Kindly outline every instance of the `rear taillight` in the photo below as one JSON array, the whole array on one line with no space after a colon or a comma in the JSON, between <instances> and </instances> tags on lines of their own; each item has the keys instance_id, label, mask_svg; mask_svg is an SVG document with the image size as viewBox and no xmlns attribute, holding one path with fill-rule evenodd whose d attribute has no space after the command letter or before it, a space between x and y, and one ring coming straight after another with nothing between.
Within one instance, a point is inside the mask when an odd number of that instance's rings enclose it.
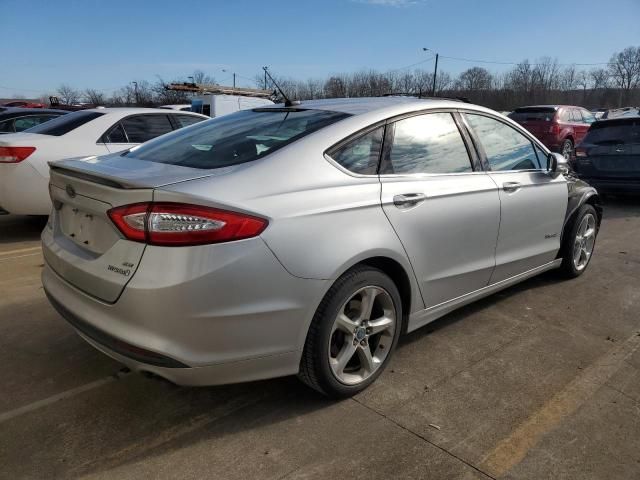
<instances>
[{"instance_id":1,"label":"rear taillight","mask_svg":"<svg viewBox=\"0 0 640 480\"><path fill-rule=\"evenodd\" d=\"M575 156L579 158L580 157L586 157L587 155L586 149L579 147L578 146L575 150Z\"/></svg>"},{"instance_id":2,"label":"rear taillight","mask_svg":"<svg viewBox=\"0 0 640 480\"><path fill-rule=\"evenodd\" d=\"M32 154L36 149L35 147L14 147L10 146L8 147L0 147L0 163L18 163L24 160Z\"/></svg>"},{"instance_id":3,"label":"rear taillight","mask_svg":"<svg viewBox=\"0 0 640 480\"><path fill-rule=\"evenodd\" d=\"M554 134L556 135L560 133L560 128L559 124L558 124L554 122L554 123L551 124L549 128L549 132L550 134Z\"/></svg>"},{"instance_id":4,"label":"rear taillight","mask_svg":"<svg viewBox=\"0 0 640 480\"><path fill-rule=\"evenodd\" d=\"M130 240L147 243L152 245L171 246L182 246L218 243L250 238L258 235L268 226L268 220L236 212L189 204L171 203L155 203L151 202L128 205L114 208L108 211L108 215L125 237Z\"/></svg>"}]
</instances>

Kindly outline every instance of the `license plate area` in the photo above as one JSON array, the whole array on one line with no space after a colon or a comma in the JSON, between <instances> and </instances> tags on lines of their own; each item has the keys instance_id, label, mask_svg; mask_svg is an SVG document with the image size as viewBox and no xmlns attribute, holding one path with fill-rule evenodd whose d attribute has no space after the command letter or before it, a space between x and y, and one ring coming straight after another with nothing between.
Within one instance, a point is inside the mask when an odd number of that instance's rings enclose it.
<instances>
[{"instance_id":1,"label":"license plate area","mask_svg":"<svg viewBox=\"0 0 640 480\"><path fill-rule=\"evenodd\" d=\"M112 205L101 201L79 195L71 198L60 188L52 186L51 193L55 208L55 225L56 235L61 235L87 251L99 255L105 252L118 240L119 236L110 223L107 212Z\"/></svg>"}]
</instances>

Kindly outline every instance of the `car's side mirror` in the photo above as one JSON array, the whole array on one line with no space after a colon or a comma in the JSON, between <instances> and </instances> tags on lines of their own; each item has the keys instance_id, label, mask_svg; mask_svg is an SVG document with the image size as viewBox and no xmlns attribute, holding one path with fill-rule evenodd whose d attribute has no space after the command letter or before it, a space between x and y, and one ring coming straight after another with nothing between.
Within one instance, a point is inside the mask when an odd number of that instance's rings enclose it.
<instances>
[{"instance_id":1,"label":"car's side mirror","mask_svg":"<svg viewBox=\"0 0 640 480\"><path fill-rule=\"evenodd\" d=\"M555 178L562 174L566 174L569 173L569 167L567 159L560 153L550 152L547 158L547 170L552 177Z\"/></svg>"}]
</instances>

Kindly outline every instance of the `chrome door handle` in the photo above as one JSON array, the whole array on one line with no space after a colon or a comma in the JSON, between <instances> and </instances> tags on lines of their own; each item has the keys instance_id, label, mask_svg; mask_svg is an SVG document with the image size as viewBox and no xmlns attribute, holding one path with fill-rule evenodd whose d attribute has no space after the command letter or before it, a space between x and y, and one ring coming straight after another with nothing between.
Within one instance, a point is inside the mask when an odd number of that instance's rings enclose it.
<instances>
[{"instance_id":1,"label":"chrome door handle","mask_svg":"<svg viewBox=\"0 0 640 480\"><path fill-rule=\"evenodd\" d=\"M522 184L518 182L506 182L504 183L503 184L503 190L506 192L515 192L519 190L522 186Z\"/></svg>"},{"instance_id":2,"label":"chrome door handle","mask_svg":"<svg viewBox=\"0 0 640 480\"><path fill-rule=\"evenodd\" d=\"M422 193L411 193L407 194L394 195L393 199L394 205L397 207L407 207L414 206L426 200L426 195Z\"/></svg>"}]
</instances>

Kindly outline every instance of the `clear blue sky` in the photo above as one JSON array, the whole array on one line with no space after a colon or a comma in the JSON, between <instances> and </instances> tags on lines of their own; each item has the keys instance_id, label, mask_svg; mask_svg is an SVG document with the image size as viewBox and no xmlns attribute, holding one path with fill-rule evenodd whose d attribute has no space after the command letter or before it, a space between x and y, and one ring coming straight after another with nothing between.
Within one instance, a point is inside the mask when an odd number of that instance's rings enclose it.
<instances>
[{"instance_id":1,"label":"clear blue sky","mask_svg":"<svg viewBox=\"0 0 640 480\"><path fill-rule=\"evenodd\" d=\"M608 61L612 53L632 45L640 45L640 0L325 0L321 1L233 0L226 1L132 0L0 0L0 98L20 94L28 97L53 90L63 82L81 89L90 87L110 91L133 80L184 79L195 69L201 69L224 83L229 83L225 68L251 80L265 64L280 76L325 78L328 74L370 68L384 71L424 61L430 54L422 51L422 47L429 47L447 56L503 61L515 61L550 56L562 63L592 63ZM442 59L441 68L455 74L474 64ZM497 65L482 65L494 72L508 67ZM434 64L430 61L418 66L430 70ZM238 82L250 84L244 77Z\"/></svg>"}]
</instances>

